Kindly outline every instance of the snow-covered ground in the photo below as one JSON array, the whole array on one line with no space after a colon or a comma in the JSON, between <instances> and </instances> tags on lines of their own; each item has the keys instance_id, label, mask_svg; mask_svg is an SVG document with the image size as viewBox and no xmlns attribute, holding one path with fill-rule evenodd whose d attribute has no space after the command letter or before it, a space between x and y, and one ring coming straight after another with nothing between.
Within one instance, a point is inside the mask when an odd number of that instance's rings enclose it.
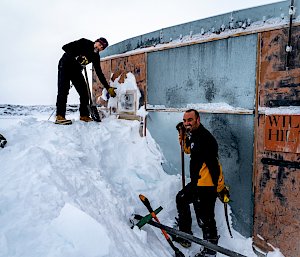
<instances>
[{"instance_id":1,"label":"snow-covered ground","mask_svg":"<svg viewBox=\"0 0 300 257\"><path fill-rule=\"evenodd\" d=\"M162 223L172 226L176 215L175 197L181 186L181 176L167 175L163 170L161 164L164 159L157 145L147 130L147 137L139 137L139 121L118 120L115 116L106 117L101 123L92 122L88 123L79 121L79 113L73 109L66 115L74 120L73 124L68 126L54 125L54 115L48 120L53 110L54 106L0 106L0 133L4 135L8 142L4 149L0 148L0 257L154 257L173 256L174 252L170 247L158 229L146 225L141 229L131 229L129 220L134 212L145 216L148 212L138 198L141 193L148 197L154 209L161 205L164 209L157 215ZM220 238L219 245L248 256L256 256L252 250L252 238L245 238L233 229L233 240L229 234L225 222L223 205L217 200L216 216ZM198 252L200 246L195 244L189 249L183 249L176 244L186 256L192 256ZM193 218L193 231L195 236L202 237L201 231ZM283 256L278 249L267 255L274 257Z\"/></svg>"}]
</instances>

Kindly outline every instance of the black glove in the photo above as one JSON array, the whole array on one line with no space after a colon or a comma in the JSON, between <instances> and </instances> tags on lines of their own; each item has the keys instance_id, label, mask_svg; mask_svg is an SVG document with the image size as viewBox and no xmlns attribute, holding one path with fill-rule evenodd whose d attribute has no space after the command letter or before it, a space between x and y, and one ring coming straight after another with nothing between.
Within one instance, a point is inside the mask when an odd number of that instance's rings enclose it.
<instances>
[{"instance_id":1,"label":"black glove","mask_svg":"<svg viewBox=\"0 0 300 257\"><path fill-rule=\"evenodd\" d=\"M219 192L218 193L218 197L222 203L228 203L230 200L229 187L225 185L223 189Z\"/></svg>"},{"instance_id":2,"label":"black glove","mask_svg":"<svg viewBox=\"0 0 300 257\"><path fill-rule=\"evenodd\" d=\"M80 56L82 55L79 56L75 59L82 65L87 65L89 63L88 59L84 56Z\"/></svg>"},{"instance_id":3,"label":"black glove","mask_svg":"<svg viewBox=\"0 0 300 257\"><path fill-rule=\"evenodd\" d=\"M185 132L185 128L183 124L183 122L179 122L176 126L176 130L177 128L178 132L182 132L180 131Z\"/></svg>"},{"instance_id":4,"label":"black glove","mask_svg":"<svg viewBox=\"0 0 300 257\"><path fill-rule=\"evenodd\" d=\"M0 134L0 147L3 148L4 148L4 147L7 142L8 141L4 138L5 137Z\"/></svg>"}]
</instances>

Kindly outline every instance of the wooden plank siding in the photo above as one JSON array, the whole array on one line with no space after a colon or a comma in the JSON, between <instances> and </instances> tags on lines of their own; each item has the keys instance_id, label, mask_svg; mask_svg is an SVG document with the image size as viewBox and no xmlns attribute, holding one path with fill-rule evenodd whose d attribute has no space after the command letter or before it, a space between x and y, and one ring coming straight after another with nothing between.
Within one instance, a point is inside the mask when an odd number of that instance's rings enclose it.
<instances>
[{"instance_id":1,"label":"wooden plank siding","mask_svg":"<svg viewBox=\"0 0 300 257\"><path fill-rule=\"evenodd\" d=\"M120 83L124 82L127 73L131 72L135 77L137 84L142 96L140 100L140 105L144 104L146 97L146 53L139 54L111 59L101 61L102 70L108 82L110 79L113 81L119 77L119 81ZM103 87L95 74L93 74L93 94L95 98L97 104L106 106L106 103L98 96L101 96Z\"/></svg>"},{"instance_id":2,"label":"wooden plank siding","mask_svg":"<svg viewBox=\"0 0 300 257\"><path fill-rule=\"evenodd\" d=\"M272 251L271 246L278 247L286 257L295 257L300 256L300 175L300 144L299 140L300 126L300 115L277 113L275 109L272 114L264 113L257 113L255 149L256 163L254 167L254 216L253 239L255 245L266 251ZM293 50L291 54L289 69L286 69L286 47L288 40L288 28L260 33L260 53L258 67L258 107L266 107L273 108L300 105L300 26L294 27L292 29L292 42Z\"/></svg>"}]
</instances>

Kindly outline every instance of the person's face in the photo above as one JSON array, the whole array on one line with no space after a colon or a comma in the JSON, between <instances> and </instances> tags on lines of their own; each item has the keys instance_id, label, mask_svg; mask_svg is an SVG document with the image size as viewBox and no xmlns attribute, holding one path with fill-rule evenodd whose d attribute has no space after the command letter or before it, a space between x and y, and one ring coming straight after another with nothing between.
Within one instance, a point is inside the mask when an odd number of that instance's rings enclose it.
<instances>
[{"instance_id":1,"label":"person's face","mask_svg":"<svg viewBox=\"0 0 300 257\"><path fill-rule=\"evenodd\" d=\"M195 112L191 111L193 112L185 112L183 118L183 122L185 129L189 132L190 132L198 128L200 124L200 117L196 118L196 116Z\"/></svg>"},{"instance_id":2,"label":"person's face","mask_svg":"<svg viewBox=\"0 0 300 257\"><path fill-rule=\"evenodd\" d=\"M94 52L97 53L102 52L100 51L104 50L104 48L101 43L97 41L97 42L94 43Z\"/></svg>"}]
</instances>

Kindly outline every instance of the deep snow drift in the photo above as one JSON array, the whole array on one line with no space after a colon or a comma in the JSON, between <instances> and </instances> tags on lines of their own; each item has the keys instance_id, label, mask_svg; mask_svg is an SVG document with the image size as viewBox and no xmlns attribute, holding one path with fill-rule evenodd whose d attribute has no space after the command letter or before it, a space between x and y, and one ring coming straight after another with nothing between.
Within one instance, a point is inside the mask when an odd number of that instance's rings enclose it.
<instances>
[{"instance_id":1,"label":"deep snow drift","mask_svg":"<svg viewBox=\"0 0 300 257\"><path fill-rule=\"evenodd\" d=\"M141 229L131 229L129 219L134 212L145 216L148 212L137 196L141 193L147 196L154 209L161 205L164 209L158 215L162 223L172 226L176 215L175 197L181 186L181 175L172 176L165 173L160 164L165 160L148 130L147 137L139 137L139 121L120 120L112 116L106 118L100 123L93 122L85 123L78 120L79 114L75 111L67 115L75 120L71 126L62 126L53 124L54 117L48 119L54 107L20 107L12 107L12 112L4 112L7 108L0 108L0 133L4 135L8 142L5 148L0 149L0 257L7 257L158 257L171 257L174 253L158 229L146 225ZM243 237L233 229L233 239L231 239L226 226L222 204L217 200L216 213L219 234L222 235L218 244L248 256L256 256L252 250L252 239ZM192 256L199 251L200 246L193 244L189 251L178 246L186 256ZM193 218L193 231L195 236L202 237L201 231ZM275 257L282 256L278 250L267 255Z\"/></svg>"}]
</instances>

